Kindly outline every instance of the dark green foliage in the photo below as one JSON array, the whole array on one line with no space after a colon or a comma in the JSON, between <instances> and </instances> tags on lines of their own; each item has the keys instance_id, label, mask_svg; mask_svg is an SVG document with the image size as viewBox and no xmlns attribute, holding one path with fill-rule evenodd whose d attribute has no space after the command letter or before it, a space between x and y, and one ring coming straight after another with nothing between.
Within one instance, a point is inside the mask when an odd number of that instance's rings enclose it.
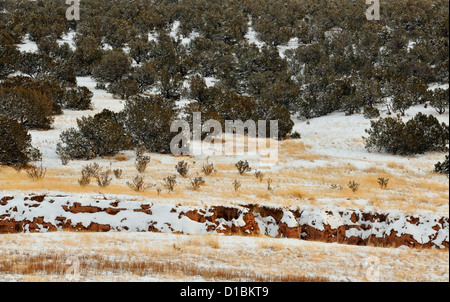
<instances>
[{"instance_id":1,"label":"dark green foliage","mask_svg":"<svg viewBox=\"0 0 450 302\"><path fill-rule=\"evenodd\" d=\"M122 113L122 117L126 131L130 135L133 145L145 147L149 152L155 152L166 153L170 152L170 141L174 135L170 131L171 122L177 118L173 108L173 103L169 100L157 96L145 97L138 96L127 100L125 107Z\"/></svg>"},{"instance_id":2,"label":"dark green foliage","mask_svg":"<svg viewBox=\"0 0 450 302\"><path fill-rule=\"evenodd\" d=\"M134 80L130 79L122 79L112 83L108 86L107 91L111 93L116 97L123 99L128 99L132 96L137 95L140 91L138 83Z\"/></svg>"},{"instance_id":3,"label":"dark green foliage","mask_svg":"<svg viewBox=\"0 0 450 302\"><path fill-rule=\"evenodd\" d=\"M435 172L443 174L445 174L448 176L450 172L449 167L449 155L446 155L445 160L444 162L438 162L435 166Z\"/></svg>"},{"instance_id":4,"label":"dark green foliage","mask_svg":"<svg viewBox=\"0 0 450 302\"><path fill-rule=\"evenodd\" d=\"M126 54L121 51L108 51L102 58L98 65L93 69L93 75L95 79L101 82L107 82L109 83L117 81L121 79L130 71L131 65L131 60Z\"/></svg>"},{"instance_id":5,"label":"dark green foliage","mask_svg":"<svg viewBox=\"0 0 450 302\"><path fill-rule=\"evenodd\" d=\"M60 137L61 141L57 146L57 154L64 155L72 159L91 159L100 156L114 155L119 151L129 149L131 145L129 137L118 120L117 114L105 109L104 111L92 117L83 117L77 120L78 129L72 128L62 133Z\"/></svg>"},{"instance_id":6,"label":"dark green foliage","mask_svg":"<svg viewBox=\"0 0 450 302\"><path fill-rule=\"evenodd\" d=\"M32 161L36 161L40 159L41 155L39 151L31 146L31 137L28 133L26 128L15 120L6 116L0 114L0 164L14 166L12 165L23 166Z\"/></svg>"},{"instance_id":7,"label":"dark green foliage","mask_svg":"<svg viewBox=\"0 0 450 302\"><path fill-rule=\"evenodd\" d=\"M444 90L444 89L439 88L435 90L434 90L430 96L431 100L430 101L430 105L440 114L444 114L449 107L449 89Z\"/></svg>"},{"instance_id":8,"label":"dark green foliage","mask_svg":"<svg viewBox=\"0 0 450 302\"><path fill-rule=\"evenodd\" d=\"M440 124L438 120L431 115L427 116L423 114L419 113L412 119L405 123L398 117L394 118L390 117L371 122L371 128L366 130L370 137L365 138L366 148L372 150L384 151L393 154L404 155L421 154L430 151L444 151L449 141L449 127L445 124Z\"/></svg>"},{"instance_id":9,"label":"dark green foliage","mask_svg":"<svg viewBox=\"0 0 450 302\"><path fill-rule=\"evenodd\" d=\"M62 107L66 109L81 110L86 110L90 109L92 100L93 94L88 88L84 87L79 87L75 88L70 88L65 91L64 95L64 99Z\"/></svg>"},{"instance_id":10,"label":"dark green foliage","mask_svg":"<svg viewBox=\"0 0 450 302\"><path fill-rule=\"evenodd\" d=\"M7 31L1 29L0 25L0 79L4 78L9 74L14 72L16 68L15 63L17 59L20 55L20 52L18 51L13 38Z\"/></svg>"},{"instance_id":11,"label":"dark green foliage","mask_svg":"<svg viewBox=\"0 0 450 302\"><path fill-rule=\"evenodd\" d=\"M3 81L0 86L0 113L15 119L28 129L49 129L52 122L51 115L55 112L59 112L60 110L59 106L53 102L53 96L49 87L45 88L40 85L44 83L34 81L26 77L16 77Z\"/></svg>"},{"instance_id":12,"label":"dark green foliage","mask_svg":"<svg viewBox=\"0 0 450 302\"><path fill-rule=\"evenodd\" d=\"M399 111L403 117L404 115L405 117L405 113L413 104L413 99L409 95L401 93L396 95L395 96L392 101L392 109L395 111Z\"/></svg>"},{"instance_id":13,"label":"dark green foliage","mask_svg":"<svg viewBox=\"0 0 450 302\"><path fill-rule=\"evenodd\" d=\"M365 107L364 110L363 114L365 118L369 119L373 119L378 118L380 117L380 113L378 109L377 108L368 106L369 107Z\"/></svg>"}]
</instances>

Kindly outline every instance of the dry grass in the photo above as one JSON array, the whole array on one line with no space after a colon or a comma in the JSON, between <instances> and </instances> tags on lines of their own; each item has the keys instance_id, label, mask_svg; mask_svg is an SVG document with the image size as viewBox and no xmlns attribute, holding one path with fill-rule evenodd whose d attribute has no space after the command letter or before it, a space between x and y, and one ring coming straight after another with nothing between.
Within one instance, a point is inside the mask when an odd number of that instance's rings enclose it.
<instances>
[{"instance_id":1,"label":"dry grass","mask_svg":"<svg viewBox=\"0 0 450 302\"><path fill-rule=\"evenodd\" d=\"M259 282L288 281L326 281L333 277L342 280L350 280L365 281L366 259L371 256L378 257L382 264L381 270L382 281L448 281L448 250L415 249L411 250L318 243L285 239L276 239L265 237L248 237L242 238L207 235L203 236L169 235L150 233L57 233L53 234L18 234L2 235L0 247L0 280L4 280L5 275L13 274L22 281L67 281L65 274L69 265L65 263L68 257L76 255L80 261L80 281L95 280L131 281L144 277L154 277L160 280L189 280L200 277L208 281L254 281Z\"/></svg>"},{"instance_id":2,"label":"dry grass","mask_svg":"<svg viewBox=\"0 0 450 302\"><path fill-rule=\"evenodd\" d=\"M123 154L117 155L113 167L123 169L123 174L120 180L114 179L109 187L101 188L94 182L85 187L78 186L79 170L70 166L48 169L45 179L34 182L30 181L23 171L18 173L14 169L0 166L0 189L15 190L27 192L46 191L59 191L71 193L95 193L135 195L144 198L150 198L159 202L174 201L186 204L197 204L203 202L210 204L249 203L268 202L285 206L308 204L320 206L344 206L364 209L364 203L355 201L365 200L367 205L383 211L398 210L414 215L424 209L444 215L448 212L449 183L445 177L422 168L425 164L418 159L412 158L408 161L408 167L396 161L374 161L346 158L315 155L309 145L297 140L280 141L280 165L274 169L262 170L265 174L265 179L273 179L272 191L267 191L267 183L258 181L254 176L254 171L240 177L234 163L241 158L210 157L209 162L213 163L218 172L205 177L206 185L196 192L189 189L189 179L177 178L178 183L174 192L169 192L161 186L162 179L174 173L175 163L183 159L191 164L189 178L204 175L200 169L206 161L184 156L174 157L152 154L152 163L143 175L147 181L157 185L144 193L133 192L125 183L135 178L134 157ZM359 190L354 193L346 186L352 179L361 184ZM387 189L381 189L377 181L379 177L390 178ZM243 185L238 192L234 192L232 181L237 178ZM342 190L332 188L332 185L341 186ZM163 188L159 195L156 188ZM250 166L256 164L250 161Z\"/></svg>"}]
</instances>

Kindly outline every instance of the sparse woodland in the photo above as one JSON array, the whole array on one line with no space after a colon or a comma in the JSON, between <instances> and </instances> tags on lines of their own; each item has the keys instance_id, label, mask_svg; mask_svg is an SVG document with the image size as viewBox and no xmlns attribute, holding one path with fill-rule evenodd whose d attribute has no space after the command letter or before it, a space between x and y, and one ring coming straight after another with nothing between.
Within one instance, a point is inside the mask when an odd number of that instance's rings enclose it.
<instances>
[{"instance_id":1,"label":"sparse woodland","mask_svg":"<svg viewBox=\"0 0 450 302\"><path fill-rule=\"evenodd\" d=\"M364 1L262 0L225 1L189 0L128 1L84 0L81 5L81 20L69 22L65 17L66 5L61 1L23 1L1 0L0 7L0 114L10 117L8 123L18 122L27 129L51 129L53 117L65 109L89 110L93 94L87 88L77 86L76 76L92 76L100 87L127 101L124 112L116 113L106 111L92 117L79 119L77 126L62 133L57 153L64 159L89 159L143 146L151 152L168 153L172 136L167 128L180 113L202 112L204 119L213 118L222 122L226 120L279 120L279 140L292 133L292 116L310 119L341 110L349 115L363 112L369 119L377 116L376 107L385 104L390 111L403 115L410 106L421 104L433 106L440 115L448 109L448 89L426 90L431 83L448 83L449 58L448 37L449 32L448 1L389 1L382 4L382 21L367 22L364 13L367 6ZM381 138L392 134L385 133L381 125L395 119L373 122L367 148L399 154L414 154L432 150L443 150L448 143L448 126L428 136L413 121L405 126L414 138L397 144L412 144L420 147L396 146ZM17 45L26 37L37 44L38 52L19 52ZM56 42L66 33L74 33L74 47ZM278 47L287 43L295 38L299 47L287 50L282 57ZM196 101L182 108L176 107L176 101L182 97ZM246 37L251 29L258 40L265 45L259 47ZM429 137L447 137L428 146ZM177 36L170 34L175 22L179 26ZM207 85L207 80L212 78L215 85ZM2 160L2 164L11 164L10 160ZM189 38L189 43L183 43L183 38Z\"/></svg>"}]
</instances>

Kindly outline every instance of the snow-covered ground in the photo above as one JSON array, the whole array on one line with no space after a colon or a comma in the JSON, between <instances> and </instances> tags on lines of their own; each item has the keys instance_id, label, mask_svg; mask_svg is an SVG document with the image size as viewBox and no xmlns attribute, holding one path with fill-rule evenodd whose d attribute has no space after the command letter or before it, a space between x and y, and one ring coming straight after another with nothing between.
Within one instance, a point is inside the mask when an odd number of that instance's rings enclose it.
<instances>
[{"instance_id":1,"label":"snow-covered ground","mask_svg":"<svg viewBox=\"0 0 450 302\"><path fill-rule=\"evenodd\" d=\"M266 175L262 183L251 174L239 176L234 165L240 158L248 159L251 165L256 165L259 158L252 156L211 156L208 161L215 164L218 173L206 178L206 186L197 191L189 190L189 178L201 175L201 165L207 161L205 157L174 157L169 155L151 154L152 160L144 175L146 180L155 184L155 188L143 193L135 193L125 184L137 174L134 164L134 151L125 151L116 157L95 159L90 161L72 161L64 167L55 151L61 132L75 126L77 118L98 113L105 109L117 112L123 109L125 101L114 98L104 90L95 89L95 81L89 77L78 77L78 85L87 87L94 93L92 110L84 111L65 110L63 115L55 117L52 130L46 131L31 131L33 145L41 150L43 157L42 164L48 169L46 179L32 183L22 171L18 173L10 168L0 167L0 192L3 196L32 193L55 195L80 194L82 200L101 195L118 196L130 202L149 202L162 204L215 205L261 204L286 207L303 205L323 209L351 209L449 217L448 178L432 172L435 163L443 160L445 153L428 153L423 155L404 157L378 153L368 153L362 139L371 122L360 114L345 116L342 112L306 121L294 118L294 131L301 133L302 139L280 142L279 160L276 166L262 170ZM202 276L201 268L211 268L242 272L249 271L256 275L275 276L288 274L313 278L324 277L334 281L367 281L367 262L372 255L380 261L381 279L388 281L448 281L448 251L395 249L349 246L282 239L214 236L208 237L190 237L182 235L139 233L80 234L74 233L52 233L48 234L28 234L0 235L0 261L19 255L33 256L60 253L59 259L65 259L70 255L78 255L90 264L103 259L94 259L93 255L104 254L106 258L121 262L150 258L166 263L178 262L182 265L198 267L197 273L185 274L168 270L156 273L150 269L139 275L122 270L89 270L81 272L81 280L126 280L149 281L181 280L186 281L224 279ZM123 179L115 179L108 188L100 188L95 183L83 188L77 183L82 166L95 162L103 166L123 169ZM160 181L168 175L176 173L174 166L180 160L187 160L192 167L188 178L179 178L175 192L156 193L156 188L163 188ZM2 273L0 268L0 280L25 280L35 278L43 280L61 280L64 275L29 275L11 272ZM431 107L416 106L409 109L404 119L412 118L418 112L434 115L441 121L449 125L449 114L438 115ZM26 38L19 48L23 52L37 52L37 45ZM251 24L246 38L260 47L265 43L258 40ZM299 42L294 39L278 48L282 57L286 50L296 48ZM386 190L381 190L377 183L377 177L390 177L390 184ZM361 183L361 189L353 194L346 185L351 179ZM69 33L57 42L72 45L74 33ZM236 179L242 183L241 189L235 193L231 182ZM170 35L177 37L179 23L174 22ZM194 33L189 37L180 37L186 45L198 34ZM271 190L266 190L269 177L273 181ZM207 78L208 87L214 85L215 79ZM449 87L435 84L430 89ZM149 39L157 39L156 35L149 35ZM179 105L189 102L183 99Z\"/></svg>"},{"instance_id":2,"label":"snow-covered ground","mask_svg":"<svg viewBox=\"0 0 450 302\"><path fill-rule=\"evenodd\" d=\"M257 280L278 281L284 278L330 281L440 281L449 282L448 251L403 249L392 249L343 245L301 241L294 239L275 239L264 237L204 236L194 236L152 233L59 233L2 235L0 247L0 281L152 281L252 281ZM79 275L71 271L65 273L70 266L66 261L74 257L80 261ZM40 270L38 264L41 259L46 259L47 270Z\"/></svg>"}]
</instances>

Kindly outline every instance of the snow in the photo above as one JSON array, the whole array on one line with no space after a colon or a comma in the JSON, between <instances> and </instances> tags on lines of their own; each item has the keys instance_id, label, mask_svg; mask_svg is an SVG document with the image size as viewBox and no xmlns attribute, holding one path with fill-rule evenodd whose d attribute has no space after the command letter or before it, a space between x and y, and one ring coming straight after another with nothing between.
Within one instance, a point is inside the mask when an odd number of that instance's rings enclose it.
<instances>
[{"instance_id":1,"label":"snow","mask_svg":"<svg viewBox=\"0 0 450 302\"><path fill-rule=\"evenodd\" d=\"M24 38L24 39L21 45L20 43L18 46L19 51L24 52L29 52L34 53L38 52L38 48L37 44L29 39L29 35L27 34Z\"/></svg>"}]
</instances>

